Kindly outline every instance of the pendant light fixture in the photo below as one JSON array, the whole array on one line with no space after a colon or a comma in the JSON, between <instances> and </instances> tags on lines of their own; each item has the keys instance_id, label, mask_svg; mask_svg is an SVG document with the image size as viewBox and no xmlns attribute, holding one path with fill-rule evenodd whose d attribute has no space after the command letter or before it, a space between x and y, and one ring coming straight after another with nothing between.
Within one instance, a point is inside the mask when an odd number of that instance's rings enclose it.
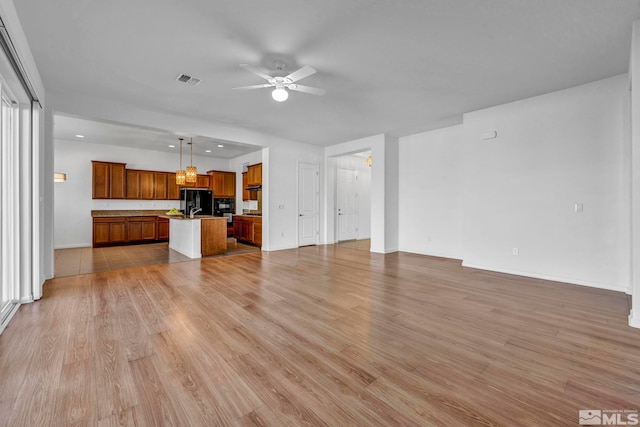
<instances>
[{"instance_id":1,"label":"pendant light fixture","mask_svg":"<svg viewBox=\"0 0 640 427\"><path fill-rule=\"evenodd\" d=\"M192 162L192 158L193 146L192 138L190 138L190 140L189 144L191 148L190 166L186 166L186 182L190 184L195 184L197 180L197 168L193 166Z\"/></svg>"},{"instance_id":2,"label":"pendant light fixture","mask_svg":"<svg viewBox=\"0 0 640 427\"><path fill-rule=\"evenodd\" d=\"M176 184L179 185L185 185L186 181L186 174L184 170L182 168L182 148L183 138L179 138L180 144L180 169L176 171Z\"/></svg>"}]
</instances>

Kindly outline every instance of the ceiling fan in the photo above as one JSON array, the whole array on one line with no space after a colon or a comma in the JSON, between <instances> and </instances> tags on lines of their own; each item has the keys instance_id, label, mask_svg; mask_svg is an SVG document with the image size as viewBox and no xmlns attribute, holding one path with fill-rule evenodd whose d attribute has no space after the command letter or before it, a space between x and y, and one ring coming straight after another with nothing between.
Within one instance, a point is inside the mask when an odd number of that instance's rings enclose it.
<instances>
[{"instance_id":1,"label":"ceiling fan","mask_svg":"<svg viewBox=\"0 0 640 427\"><path fill-rule=\"evenodd\" d=\"M297 84L297 81L307 77L318 72L310 66L305 66L283 77L279 76L271 76L259 69L247 64L240 64L241 67L265 79L268 83L233 88L243 90L264 88L275 87L272 93L273 99L279 102L285 101L288 97L288 90L292 90L321 96L325 94L326 90L309 86ZM285 64L276 61L276 70L281 71L285 68Z\"/></svg>"}]
</instances>

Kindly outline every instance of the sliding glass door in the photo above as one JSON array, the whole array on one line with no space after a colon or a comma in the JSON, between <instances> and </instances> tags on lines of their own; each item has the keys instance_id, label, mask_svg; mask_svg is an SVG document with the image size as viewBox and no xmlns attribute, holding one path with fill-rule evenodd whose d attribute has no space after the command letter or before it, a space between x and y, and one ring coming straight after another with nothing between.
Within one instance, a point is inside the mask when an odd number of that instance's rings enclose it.
<instances>
[{"instance_id":1,"label":"sliding glass door","mask_svg":"<svg viewBox=\"0 0 640 427\"><path fill-rule=\"evenodd\" d=\"M16 253L19 249L19 242L15 227L18 209L16 205L19 186L17 175L19 160L18 152L19 144L19 136L17 126L18 113L17 108L17 103L4 80L0 80L0 180L0 275L1 281L0 320L3 324L19 300L19 285L17 281L17 270L19 266L17 262Z\"/></svg>"}]
</instances>

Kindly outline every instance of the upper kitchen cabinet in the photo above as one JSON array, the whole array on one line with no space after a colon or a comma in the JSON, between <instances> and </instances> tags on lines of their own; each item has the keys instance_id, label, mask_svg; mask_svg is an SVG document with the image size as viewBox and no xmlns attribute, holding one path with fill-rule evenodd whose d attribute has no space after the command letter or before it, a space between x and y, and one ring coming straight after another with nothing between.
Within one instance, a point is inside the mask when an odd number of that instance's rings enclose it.
<instances>
[{"instance_id":1,"label":"upper kitchen cabinet","mask_svg":"<svg viewBox=\"0 0 640 427\"><path fill-rule=\"evenodd\" d=\"M257 164L251 165L248 166L247 175L247 186L251 187L262 186L262 163Z\"/></svg>"},{"instance_id":2,"label":"upper kitchen cabinet","mask_svg":"<svg viewBox=\"0 0 640 427\"><path fill-rule=\"evenodd\" d=\"M209 175L197 175L196 187L199 188L210 188L210 179Z\"/></svg>"},{"instance_id":3,"label":"upper kitchen cabinet","mask_svg":"<svg viewBox=\"0 0 640 427\"><path fill-rule=\"evenodd\" d=\"M126 195L126 174L125 163L104 162L98 161L92 161L92 199L124 199Z\"/></svg>"},{"instance_id":4,"label":"upper kitchen cabinet","mask_svg":"<svg viewBox=\"0 0 640 427\"><path fill-rule=\"evenodd\" d=\"M205 188L209 189L210 187L210 179L209 175L204 175L198 174L196 177L196 182L194 183L187 183L181 187L192 188Z\"/></svg>"},{"instance_id":5,"label":"upper kitchen cabinet","mask_svg":"<svg viewBox=\"0 0 640 427\"><path fill-rule=\"evenodd\" d=\"M168 183L167 184L167 200L180 200L180 186L176 184L176 173L168 173L167 176Z\"/></svg>"},{"instance_id":6,"label":"upper kitchen cabinet","mask_svg":"<svg viewBox=\"0 0 640 427\"><path fill-rule=\"evenodd\" d=\"M164 172L154 172L154 199L159 200L168 200L168 173Z\"/></svg>"},{"instance_id":7,"label":"upper kitchen cabinet","mask_svg":"<svg viewBox=\"0 0 640 427\"><path fill-rule=\"evenodd\" d=\"M214 197L225 198L235 198L235 184L236 176L235 172L219 171L208 171L210 179L210 189L212 189L214 193Z\"/></svg>"},{"instance_id":8,"label":"upper kitchen cabinet","mask_svg":"<svg viewBox=\"0 0 640 427\"><path fill-rule=\"evenodd\" d=\"M250 196L249 191L250 190L246 190L247 184L247 172L243 172L242 175L242 195L243 193L242 200L244 201L248 201Z\"/></svg>"},{"instance_id":9,"label":"upper kitchen cabinet","mask_svg":"<svg viewBox=\"0 0 640 427\"><path fill-rule=\"evenodd\" d=\"M127 199L135 199L139 200L143 199L147 200L151 200L155 198L155 175L154 171L136 170L127 169L126 173L127 179L126 193ZM166 182L164 186L166 190Z\"/></svg>"}]
</instances>

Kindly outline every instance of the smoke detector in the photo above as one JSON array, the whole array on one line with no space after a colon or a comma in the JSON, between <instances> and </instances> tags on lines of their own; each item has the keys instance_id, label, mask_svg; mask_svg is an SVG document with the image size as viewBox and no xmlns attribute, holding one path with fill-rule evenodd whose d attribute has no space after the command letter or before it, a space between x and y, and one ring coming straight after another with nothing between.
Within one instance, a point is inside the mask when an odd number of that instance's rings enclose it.
<instances>
[{"instance_id":1,"label":"smoke detector","mask_svg":"<svg viewBox=\"0 0 640 427\"><path fill-rule=\"evenodd\" d=\"M197 78L184 74L180 74L176 79L176 81L182 82L193 86L198 86L201 82L201 80Z\"/></svg>"}]
</instances>

